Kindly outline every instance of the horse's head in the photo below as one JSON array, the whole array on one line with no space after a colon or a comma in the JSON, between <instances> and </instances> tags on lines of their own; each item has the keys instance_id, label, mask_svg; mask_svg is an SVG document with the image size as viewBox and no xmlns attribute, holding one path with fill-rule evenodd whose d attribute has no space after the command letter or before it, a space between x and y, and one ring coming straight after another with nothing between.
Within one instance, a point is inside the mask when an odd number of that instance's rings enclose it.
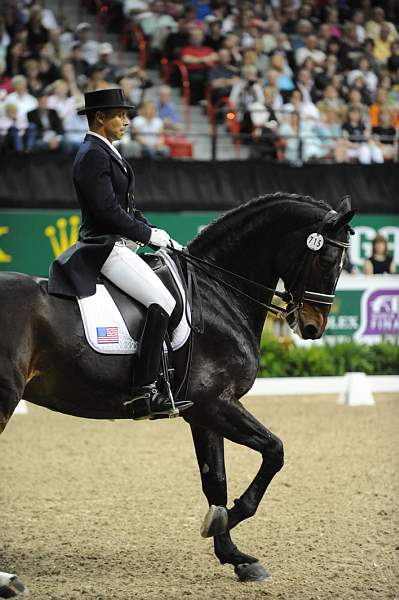
<instances>
[{"instance_id":1,"label":"horse's head","mask_svg":"<svg viewBox=\"0 0 399 600\"><path fill-rule=\"evenodd\" d=\"M349 234L354 232L349 225L355 211L350 208L350 200L347 196L341 203L337 212L332 210L325 213L318 224L303 228L290 234L296 251L296 256L289 266L283 270L283 278L286 290L292 295L288 304L286 317L290 327L304 339L318 339L323 335L327 322L327 318L334 299L335 290L343 265L346 251L349 246ZM298 245L300 249L298 254Z\"/></svg>"}]
</instances>

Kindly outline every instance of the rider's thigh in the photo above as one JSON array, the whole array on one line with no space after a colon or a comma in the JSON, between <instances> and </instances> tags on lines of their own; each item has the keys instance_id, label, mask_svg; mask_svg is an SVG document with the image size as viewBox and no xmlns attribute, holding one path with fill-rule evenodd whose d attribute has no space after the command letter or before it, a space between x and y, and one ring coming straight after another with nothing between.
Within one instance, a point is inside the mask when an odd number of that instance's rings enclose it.
<instances>
[{"instance_id":1,"label":"rider's thigh","mask_svg":"<svg viewBox=\"0 0 399 600\"><path fill-rule=\"evenodd\" d=\"M173 311L175 305L175 301L173 297L161 281L152 270L140 257L125 246L120 246L116 245L103 265L101 272L107 278L126 293L136 299L147 307L154 303L158 304L170 315Z\"/></svg>"}]
</instances>

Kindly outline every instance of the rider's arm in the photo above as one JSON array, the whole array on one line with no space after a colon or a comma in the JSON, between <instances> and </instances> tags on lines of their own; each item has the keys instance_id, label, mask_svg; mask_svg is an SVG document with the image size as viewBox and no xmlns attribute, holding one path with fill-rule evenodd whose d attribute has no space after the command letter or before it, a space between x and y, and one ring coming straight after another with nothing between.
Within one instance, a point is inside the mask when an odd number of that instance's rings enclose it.
<instances>
[{"instance_id":1,"label":"rider's arm","mask_svg":"<svg viewBox=\"0 0 399 600\"><path fill-rule=\"evenodd\" d=\"M110 161L107 155L94 150L88 152L76 167L74 174L74 181L81 200L87 207L92 216L105 233L117 234L132 240L147 243L151 235L151 226L141 218L137 218L136 213L128 214L119 204L112 185Z\"/></svg>"},{"instance_id":2,"label":"rider's arm","mask_svg":"<svg viewBox=\"0 0 399 600\"><path fill-rule=\"evenodd\" d=\"M150 226L151 227L155 227L143 214L138 208L134 208L134 218Z\"/></svg>"}]
</instances>

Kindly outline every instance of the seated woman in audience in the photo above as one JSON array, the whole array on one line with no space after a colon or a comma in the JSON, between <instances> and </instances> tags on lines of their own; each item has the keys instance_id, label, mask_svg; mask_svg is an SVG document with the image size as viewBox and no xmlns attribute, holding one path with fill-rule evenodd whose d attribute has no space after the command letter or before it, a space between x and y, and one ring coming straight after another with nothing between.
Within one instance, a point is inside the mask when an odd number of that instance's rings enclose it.
<instances>
[{"instance_id":1,"label":"seated woman in audience","mask_svg":"<svg viewBox=\"0 0 399 600\"><path fill-rule=\"evenodd\" d=\"M229 50L231 57L230 64L238 69L242 66L243 58L240 43L240 39L238 35L232 32L230 32L226 37L223 43L223 48Z\"/></svg>"},{"instance_id":2,"label":"seated woman in audience","mask_svg":"<svg viewBox=\"0 0 399 600\"><path fill-rule=\"evenodd\" d=\"M398 152L396 144L397 134L395 129L392 124L392 113L387 109L382 108L379 112L379 122L377 126L373 127L371 131L373 139L382 152L384 160L391 160L397 158Z\"/></svg>"},{"instance_id":3,"label":"seated woman in audience","mask_svg":"<svg viewBox=\"0 0 399 600\"><path fill-rule=\"evenodd\" d=\"M28 123L26 116L18 116L17 104L10 102L6 102L4 109L4 113L0 118L0 146L1 152L16 152L31 151L34 141L33 132Z\"/></svg>"},{"instance_id":4,"label":"seated woman in audience","mask_svg":"<svg viewBox=\"0 0 399 600\"><path fill-rule=\"evenodd\" d=\"M364 265L364 273L368 275L389 273L390 274L396 273L396 266L392 255L388 255L388 244L386 238L382 235L378 234L374 239L372 245L372 253L371 257L366 259Z\"/></svg>"},{"instance_id":5,"label":"seated woman in audience","mask_svg":"<svg viewBox=\"0 0 399 600\"><path fill-rule=\"evenodd\" d=\"M355 87L350 89L348 95L348 100L346 110L346 116L351 109L357 109L360 113L362 121L367 128L370 124L370 115L368 106L362 102L361 92Z\"/></svg>"},{"instance_id":6,"label":"seated woman in audience","mask_svg":"<svg viewBox=\"0 0 399 600\"><path fill-rule=\"evenodd\" d=\"M320 114L319 110L316 106L312 101L304 101L302 93L299 89L294 89L291 94L288 102L283 105L282 110L282 117L284 120L284 115L290 115L292 111L296 111L302 117L308 120L318 121Z\"/></svg>"},{"instance_id":7,"label":"seated woman in audience","mask_svg":"<svg viewBox=\"0 0 399 600\"><path fill-rule=\"evenodd\" d=\"M50 87L51 93L48 98L48 108L56 110L59 116L62 120L71 113L75 112L75 97L68 95L68 85L66 81L62 79L57 79Z\"/></svg>"},{"instance_id":8,"label":"seated woman in audience","mask_svg":"<svg viewBox=\"0 0 399 600\"><path fill-rule=\"evenodd\" d=\"M119 85L122 89L127 100L134 106L139 106L142 102L144 98L144 90L137 81L133 78L129 76L125 76L118 80Z\"/></svg>"},{"instance_id":9,"label":"seated woman in audience","mask_svg":"<svg viewBox=\"0 0 399 600\"><path fill-rule=\"evenodd\" d=\"M36 96L43 88L43 82L40 77L39 64L37 60L33 59L27 59L24 63L23 67L25 76L27 80L28 92L34 96Z\"/></svg>"},{"instance_id":10,"label":"seated woman in audience","mask_svg":"<svg viewBox=\"0 0 399 600\"><path fill-rule=\"evenodd\" d=\"M362 120L359 108L350 108L348 112L347 118L342 127L343 137L340 147L340 156L344 162L348 162L352 159L356 159L363 164L369 164L373 162L378 163L384 163L383 153L374 141L368 139L368 130L366 125Z\"/></svg>"},{"instance_id":11,"label":"seated woman in audience","mask_svg":"<svg viewBox=\"0 0 399 600\"><path fill-rule=\"evenodd\" d=\"M72 152L77 151L84 139L87 132L87 120L86 115L78 115L76 109L66 115L63 121L64 135L65 146L67 150ZM75 96L76 107L84 106L84 95L79 96Z\"/></svg>"},{"instance_id":12,"label":"seated woman in audience","mask_svg":"<svg viewBox=\"0 0 399 600\"><path fill-rule=\"evenodd\" d=\"M335 114L337 122L342 122L346 114L346 106L343 100L339 95L338 91L333 85L329 84L325 88L323 92L323 97L315 104L322 115L328 112L333 111Z\"/></svg>"},{"instance_id":13,"label":"seated woman in audience","mask_svg":"<svg viewBox=\"0 0 399 600\"><path fill-rule=\"evenodd\" d=\"M22 75L16 75L12 80L13 89L14 91L6 97L6 101L16 104L18 117L22 118L26 116L29 111L34 109L37 105L37 100L34 96L29 93L27 79Z\"/></svg>"},{"instance_id":14,"label":"seated woman in audience","mask_svg":"<svg viewBox=\"0 0 399 600\"><path fill-rule=\"evenodd\" d=\"M43 26L42 21L43 17L42 8L39 4L32 3L30 10L29 19L27 23L28 35L28 45L34 55L38 52L41 46L49 41L49 32L47 28Z\"/></svg>"},{"instance_id":15,"label":"seated woman in audience","mask_svg":"<svg viewBox=\"0 0 399 600\"><path fill-rule=\"evenodd\" d=\"M315 158L322 159L337 160L337 152L339 152L339 140L342 133L341 128L340 119L334 107L326 107L324 111L321 112L319 121L315 124L314 129L315 136L314 141L317 147L316 155Z\"/></svg>"},{"instance_id":16,"label":"seated woman in audience","mask_svg":"<svg viewBox=\"0 0 399 600\"><path fill-rule=\"evenodd\" d=\"M74 64L69 60L67 60L61 64L61 76L62 80L66 83L67 87L67 92L69 97L73 96L80 97L81 91L78 85Z\"/></svg>"},{"instance_id":17,"label":"seated woman in audience","mask_svg":"<svg viewBox=\"0 0 399 600\"><path fill-rule=\"evenodd\" d=\"M152 101L144 101L139 111L139 115L133 119L132 126L132 132L135 140L140 144L141 148L142 156L148 156L154 158L168 157L169 153L169 147L165 144L164 133L164 128L162 119L156 116L156 107Z\"/></svg>"},{"instance_id":18,"label":"seated woman in audience","mask_svg":"<svg viewBox=\"0 0 399 600\"><path fill-rule=\"evenodd\" d=\"M44 87L48 86L56 80L60 78L60 73L59 64L55 55L55 50L52 44L50 42L43 45L40 49L38 58L39 66L39 76L42 82Z\"/></svg>"},{"instance_id":19,"label":"seated woman in audience","mask_svg":"<svg viewBox=\"0 0 399 600\"><path fill-rule=\"evenodd\" d=\"M359 91L361 97L361 101L364 105L369 106L372 104L372 94L368 90L365 79L364 79L363 75L359 75L352 81L351 89L355 89Z\"/></svg>"},{"instance_id":20,"label":"seated woman in audience","mask_svg":"<svg viewBox=\"0 0 399 600\"><path fill-rule=\"evenodd\" d=\"M293 72L287 61L286 57L280 53L275 53L271 56L270 63L270 68L278 72L278 76L276 81L279 92L281 93L283 98L287 98L290 93L295 87L293 80Z\"/></svg>"},{"instance_id":21,"label":"seated woman in audience","mask_svg":"<svg viewBox=\"0 0 399 600\"><path fill-rule=\"evenodd\" d=\"M282 93L280 93L279 86L279 72L275 69L272 68L267 70L265 80L265 85L273 89L273 106L274 110L280 110L282 107L284 102Z\"/></svg>"},{"instance_id":22,"label":"seated woman in audience","mask_svg":"<svg viewBox=\"0 0 399 600\"><path fill-rule=\"evenodd\" d=\"M302 148L300 118L297 111L291 111L288 117L280 126L278 130L278 134L284 144L284 159L293 164L301 164L302 160L302 155L301 148Z\"/></svg>"},{"instance_id":23,"label":"seated woman in audience","mask_svg":"<svg viewBox=\"0 0 399 600\"><path fill-rule=\"evenodd\" d=\"M358 77L362 77L364 79L367 89L370 94L373 94L376 90L378 82L378 78L376 74L370 67L370 63L367 57L362 55L358 61L356 68L350 71L347 75L347 82L349 86L352 86L355 81Z\"/></svg>"}]
</instances>

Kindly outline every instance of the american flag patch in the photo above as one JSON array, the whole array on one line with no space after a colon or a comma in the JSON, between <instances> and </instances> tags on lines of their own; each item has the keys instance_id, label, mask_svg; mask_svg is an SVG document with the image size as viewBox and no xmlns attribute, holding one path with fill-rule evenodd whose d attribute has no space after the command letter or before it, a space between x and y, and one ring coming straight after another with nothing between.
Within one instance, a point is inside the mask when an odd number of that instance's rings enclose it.
<instances>
[{"instance_id":1,"label":"american flag patch","mask_svg":"<svg viewBox=\"0 0 399 600\"><path fill-rule=\"evenodd\" d=\"M96 327L97 335L97 343L102 344L115 343L119 343L118 327Z\"/></svg>"}]
</instances>

